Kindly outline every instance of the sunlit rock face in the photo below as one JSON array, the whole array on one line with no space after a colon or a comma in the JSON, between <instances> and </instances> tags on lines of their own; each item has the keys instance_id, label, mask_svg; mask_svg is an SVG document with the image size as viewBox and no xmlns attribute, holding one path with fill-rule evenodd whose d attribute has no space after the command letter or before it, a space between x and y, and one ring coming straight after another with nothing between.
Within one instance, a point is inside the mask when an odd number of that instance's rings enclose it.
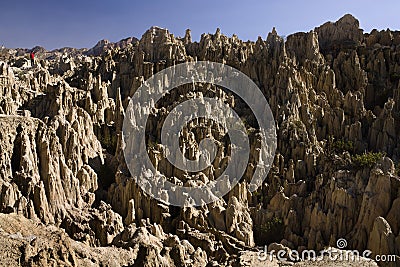
<instances>
[{"instance_id":1,"label":"sunlit rock face","mask_svg":"<svg viewBox=\"0 0 400 267\"><path fill-rule=\"evenodd\" d=\"M51 51L36 46L37 61L34 67L25 59L27 50L1 49L0 57L0 214L0 244L14 244L1 246L0 265L17 266L22 263L28 266L197 266L249 266L256 263L257 245L287 250L322 249L335 246L338 239L345 238L348 243L346 249L363 251L369 249L375 255L400 255L400 134L400 32L387 30L364 33L354 16L346 15L335 23L329 22L306 33L297 33L282 39L274 28L266 37L253 42L223 35L219 29L213 34L203 34L198 42L192 41L190 29L181 38L160 27L151 27L140 39L130 38L114 43L104 40L91 49L77 49L67 48ZM176 207L159 202L143 192L129 171L123 152L125 144L122 133L125 111L136 90L151 76L162 70L180 63L198 61L220 62L246 73L260 89L270 105L276 124L277 146L274 162L262 186L252 193L248 186L260 156L260 136L257 122L249 107L239 97L228 90L212 84L199 83L178 86L154 105L146 126L146 150L155 169L176 185L199 187L216 180L224 171L231 159L231 143L223 126L210 120L200 119L188 123L179 136L180 148L183 155L192 160L199 156L199 143L205 138L210 138L216 146L215 159L203 170L193 173L177 168L167 160L161 138L163 123L173 108L182 101L206 97L220 100L236 111L245 124L250 143L249 162L239 183L224 197L212 203L198 207ZM360 266L377 266L373 263L362 261ZM397 262L381 266L398 266L400 260L397 256Z\"/></svg>"}]
</instances>

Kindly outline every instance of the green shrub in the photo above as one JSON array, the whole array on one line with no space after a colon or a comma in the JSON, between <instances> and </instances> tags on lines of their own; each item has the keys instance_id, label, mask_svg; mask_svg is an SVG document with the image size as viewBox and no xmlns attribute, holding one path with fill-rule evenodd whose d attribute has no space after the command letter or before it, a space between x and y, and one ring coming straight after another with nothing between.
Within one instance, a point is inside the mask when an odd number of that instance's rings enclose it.
<instances>
[{"instance_id":1,"label":"green shrub","mask_svg":"<svg viewBox=\"0 0 400 267\"><path fill-rule=\"evenodd\" d=\"M333 145L333 149L338 152L346 152L344 151L352 152L354 150L354 146L352 141L336 140L338 141L334 141Z\"/></svg>"},{"instance_id":2,"label":"green shrub","mask_svg":"<svg viewBox=\"0 0 400 267\"><path fill-rule=\"evenodd\" d=\"M273 217L272 219L266 222L260 226L260 229L265 232L269 232L273 230L279 226L283 225L283 223L282 219L277 217Z\"/></svg>"},{"instance_id":3,"label":"green shrub","mask_svg":"<svg viewBox=\"0 0 400 267\"><path fill-rule=\"evenodd\" d=\"M264 245L275 242L278 242L282 240L284 232L284 226L282 218L274 217L273 218L265 222L260 225L254 225L254 232L255 240L256 244L260 245Z\"/></svg>"},{"instance_id":4,"label":"green shrub","mask_svg":"<svg viewBox=\"0 0 400 267\"><path fill-rule=\"evenodd\" d=\"M385 155L385 153L381 152L376 152L378 153L372 152L366 152L368 153L360 154L359 154L352 156L352 161L355 166L360 168L369 167L369 168L373 167L376 163L378 161L384 157Z\"/></svg>"},{"instance_id":5,"label":"green shrub","mask_svg":"<svg viewBox=\"0 0 400 267\"><path fill-rule=\"evenodd\" d=\"M348 141L340 139L338 140L334 140L336 139L332 136L329 136L327 142L327 147L329 152L343 153L343 152L347 151L351 153L354 151L354 145L352 141Z\"/></svg>"}]
</instances>

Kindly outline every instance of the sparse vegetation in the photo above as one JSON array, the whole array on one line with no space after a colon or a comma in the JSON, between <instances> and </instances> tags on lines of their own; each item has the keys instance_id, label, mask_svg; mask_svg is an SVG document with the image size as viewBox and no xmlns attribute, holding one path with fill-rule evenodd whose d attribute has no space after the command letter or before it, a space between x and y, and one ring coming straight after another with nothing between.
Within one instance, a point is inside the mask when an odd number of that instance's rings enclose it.
<instances>
[{"instance_id":1,"label":"sparse vegetation","mask_svg":"<svg viewBox=\"0 0 400 267\"><path fill-rule=\"evenodd\" d=\"M352 161L355 167L361 168L368 167L370 168L374 166L378 160L382 159L385 155L385 153L381 152L366 152L368 153L359 154L352 156Z\"/></svg>"},{"instance_id":2,"label":"sparse vegetation","mask_svg":"<svg viewBox=\"0 0 400 267\"><path fill-rule=\"evenodd\" d=\"M338 140L336 141L334 141L332 145L333 149L337 152L346 152L344 151L353 152L354 150L354 146L352 141Z\"/></svg>"},{"instance_id":3,"label":"sparse vegetation","mask_svg":"<svg viewBox=\"0 0 400 267\"><path fill-rule=\"evenodd\" d=\"M256 243L261 244L267 244L275 242L279 242L283 238L284 228L283 220L281 218L277 217L273 217L272 219L268 220L262 224L260 225L255 225L254 227L255 235L255 239Z\"/></svg>"},{"instance_id":4,"label":"sparse vegetation","mask_svg":"<svg viewBox=\"0 0 400 267\"><path fill-rule=\"evenodd\" d=\"M354 142L341 139L336 140L333 136L329 136L326 145L327 153L331 155L336 154L341 154L345 152L349 152L350 154L354 154L355 147L354 146Z\"/></svg>"}]
</instances>

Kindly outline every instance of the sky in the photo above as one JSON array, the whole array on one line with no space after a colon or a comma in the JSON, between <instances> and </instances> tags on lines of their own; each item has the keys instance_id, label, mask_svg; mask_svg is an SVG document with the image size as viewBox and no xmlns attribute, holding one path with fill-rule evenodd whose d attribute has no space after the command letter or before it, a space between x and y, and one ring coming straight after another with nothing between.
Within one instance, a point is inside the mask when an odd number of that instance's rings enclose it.
<instances>
[{"instance_id":1,"label":"sky","mask_svg":"<svg viewBox=\"0 0 400 267\"><path fill-rule=\"evenodd\" d=\"M146 30L153 26L157 26L169 29L176 36L184 36L186 28L192 29L192 40L199 40L202 33L214 33L219 26L222 33L231 36L235 33L241 40L256 40L260 35L264 40L274 26L280 35L287 35L301 31L309 31L327 21L335 21L345 14L350 13L360 20L361 28L368 32L375 28L379 30L385 29L400 30L400 0L381 1L371 0L333 0L329 1L317 0L281 0L277 1L263 0L196 0L144 0L140 1L132 0L109 1L102 0L36 1L2 0L0 6L0 44L10 48L31 48L37 45L42 46L49 50L63 47L88 48L93 47L100 39L107 39L113 42L132 36L140 38Z\"/></svg>"}]
</instances>

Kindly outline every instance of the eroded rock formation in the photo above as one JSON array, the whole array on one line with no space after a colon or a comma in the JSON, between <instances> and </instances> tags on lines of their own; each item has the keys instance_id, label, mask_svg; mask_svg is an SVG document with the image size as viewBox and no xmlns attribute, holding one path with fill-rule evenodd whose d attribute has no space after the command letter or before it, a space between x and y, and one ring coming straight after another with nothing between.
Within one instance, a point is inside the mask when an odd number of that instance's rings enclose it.
<instances>
[{"instance_id":1,"label":"eroded rock formation","mask_svg":"<svg viewBox=\"0 0 400 267\"><path fill-rule=\"evenodd\" d=\"M16 267L20 261L33 266L59 265L74 266L245 266L252 263L247 259L257 251L256 246L270 245L299 250L310 249L321 250L336 243L339 238L347 238L347 249L370 250L375 254L397 254L397 263L385 263L389 266L400 265L400 181L399 177L400 145L399 123L400 119L400 31L363 32L354 16L347 15L334 23L327 23L309 32L290 35L285 40L273 29L266 39L244 42L235 36L227 37L218 29L215 34L203 34L199 42L193 42L189 29L183 38L176 37L164 28L152 27L139 40L132 38L116 43L102 41L90 50L62 49L50 52L37 48L39 61L32 67L22 51L4 49L0 66L0 213L0 239L2 243L10 241L11 245L2 252L19 250L13 257L1 256L1 263ZM224 89L213 85L199 84L195 92L191 84L174 89L168 97L162 99L148 124L148 152L155 168L174 181L189 186L205 185L220 175L229 161L229 142L223 138L226 133L218 124L200 120L188 126L183 135L182 153L191 158L195 157L199 141L211 134L219 148L213 164L201 172L191 174L174 167L164 158L160 135L163 121L175 103L194 97L217 97L238 110L239 115L245 120L252 145L247 169L240 182L228 195L214 203L198 207L179 208L160 203L143 193L129 173L123 156L122 123L129 100L143 82L158 71L180 63L206 60L227 64L247 74L259 87L270 104L276 122L278 142L274 164L262 186L252 194L247 188L258 157L257 123L249 108L236 96ZM21 229L19 234L7 228L7 223ZM54 231L44 242L44 231ZM26 224L41 225L27 229Z\"/></svg>"}]
</instances>

